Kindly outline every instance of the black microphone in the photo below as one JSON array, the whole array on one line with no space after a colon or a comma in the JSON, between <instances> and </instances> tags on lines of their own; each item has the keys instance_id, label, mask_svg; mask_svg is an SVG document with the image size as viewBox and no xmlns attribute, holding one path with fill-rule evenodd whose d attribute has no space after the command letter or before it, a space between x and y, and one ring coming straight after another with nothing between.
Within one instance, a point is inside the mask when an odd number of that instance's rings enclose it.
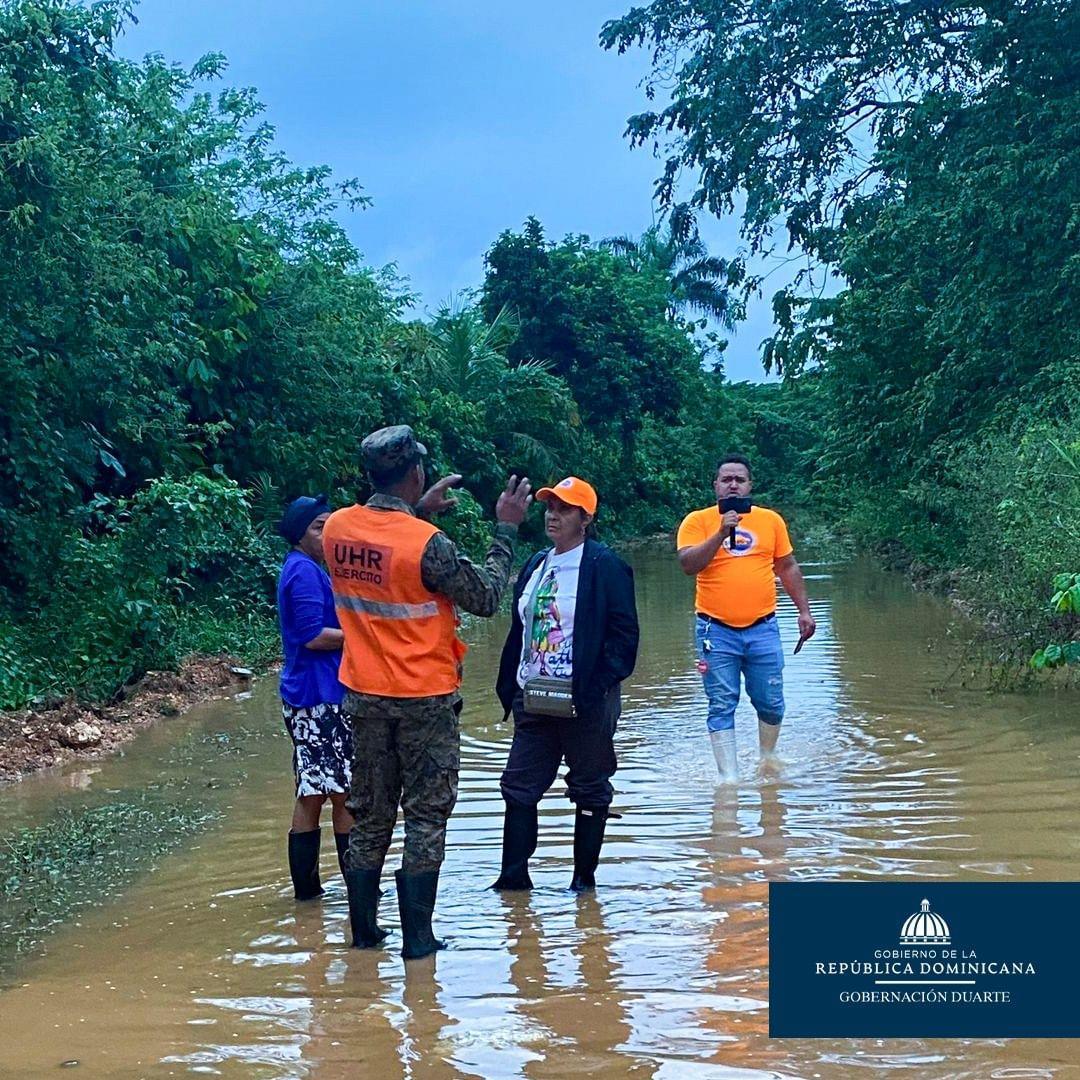
<instances>
[{"instance_id":1,"label":"black microphone","mask_svg":"<svg viewBox=\"0 0 1080 1080\"><path fill-rule=\"evenodd\" d=\"M741 496L727 496L720 501L720 509L723 514L733 509L742 516L749 513L752 507L752 502L750 498ZM729 536L729 551L736 552L736 539L737 525Z\"/></svg>"}]
</instances>

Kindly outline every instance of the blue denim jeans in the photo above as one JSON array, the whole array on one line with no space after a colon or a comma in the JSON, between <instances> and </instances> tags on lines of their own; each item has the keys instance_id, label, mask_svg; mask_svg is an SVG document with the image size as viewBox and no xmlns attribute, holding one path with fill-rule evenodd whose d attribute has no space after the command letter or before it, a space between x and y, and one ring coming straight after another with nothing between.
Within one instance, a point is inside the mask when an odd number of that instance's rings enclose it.
<instances>
[{"instance_id":1,"label":"blue denim jeans","mask_svg":"<svg viewBox=\"0 0 1080 1080\"><path fill-rule=\"evenodd\" d=\"M735 712L740 694L740 674L744 677L747 692L760 720L768 724L780 724L784 714L783 675L784 657L776 617L741 630L731 629L699 616L695 616L695 642L698 661L708 702L708 731L733 729Z\"/></svg>"}]
</instances>

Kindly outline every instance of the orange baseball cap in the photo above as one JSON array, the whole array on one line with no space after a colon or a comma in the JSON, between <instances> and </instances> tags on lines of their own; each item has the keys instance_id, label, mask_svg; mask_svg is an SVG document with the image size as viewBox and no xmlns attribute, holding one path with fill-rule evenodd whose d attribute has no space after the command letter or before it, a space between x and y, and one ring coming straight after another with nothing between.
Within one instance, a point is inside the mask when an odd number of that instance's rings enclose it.
<instances>
[{"instance_id":1,"label":"orange baseball cap","mask_svg":"<svg viewBox=\"0 0 1080 1080\"><path fill-rule=\"evenodd\" d=\"M571 476L562 480L552 487L541 488L534 497L539 500L546 500L548 496L553 496L570 505L577 506L593 516L596 512L598 501L597 493L591 485L577 477Z\"/></svg>"}]
</instances>

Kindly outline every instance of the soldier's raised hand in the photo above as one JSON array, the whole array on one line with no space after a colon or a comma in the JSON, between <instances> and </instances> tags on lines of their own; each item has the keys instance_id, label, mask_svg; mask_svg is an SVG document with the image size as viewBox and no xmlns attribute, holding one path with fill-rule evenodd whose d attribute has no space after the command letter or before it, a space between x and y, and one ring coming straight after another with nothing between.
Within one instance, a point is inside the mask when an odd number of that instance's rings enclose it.
<instances>
[{"instance_id":1,"label":"soldier's raised hand","mask_svg":"<svg viewBox=\"0 0 1080 1080\"><path fill-rule=\"evenodd\" d=\"M512 475L509 480L505 489L499 497L495 510L495 517L498 522L517 526L522 523L532 500L531 485L527 477L523 477L519 480L516 475Z\"/></svg>"},{"instance_id":2,"label":"soldier's raised hand","mask_svg":"<svg viewBox=\"0 0 1080 1080\"><path fill-rule=\"evenodd\" d=\"M420 499L415 508L419 517L429 518L437 514L453 508L457 501L447 495L448 490L459 485L462 478L461 474L451 474L441 479L432 485Z\"/></svg>"}]
</instances>

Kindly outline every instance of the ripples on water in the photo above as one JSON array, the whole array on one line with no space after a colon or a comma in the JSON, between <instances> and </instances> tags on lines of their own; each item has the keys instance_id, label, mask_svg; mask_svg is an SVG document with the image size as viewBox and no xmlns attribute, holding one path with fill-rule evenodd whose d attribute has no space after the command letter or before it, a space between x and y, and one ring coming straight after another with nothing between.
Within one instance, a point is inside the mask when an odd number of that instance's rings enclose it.
<instances>
[{"instance_id":1,"label":"ripples on water","mask_svg":"<svg viewBox=\"0 0 1080 1080\"><path fill-rule=\"evenodd\" d=\"M1080 818L1075 799L1080 739L1064 721L1077 702L1047 697L996 698L940 690L949 665L939 652L946 619L941 607L867 567L806 566L819 635L786 668L787 713L776 770L759 772L755 717L744 700L737 716L743 779L736 791L717 788L704 725L704 701L691 653L690 586L665 553L636 555L643 632L642 663L625 695L616 801L595 895L570 895L573 815L561 782L543 804L533 893L501 895L485 890L498 871L502 810L497 783L511 735L489 691L504 627L489 623L472 628L460 800L452 825L436 920L453 949L407 970L394 950L361 952L344 948L347 907L325 827L324 901L295 908L282 859L291 795L287 745L270 680L249 701L192 715L192 731L231 731L244 750L231 774L209 748L192 754L182 781L197 792L209 776L225 776L228 821L114 903L55 936L43 958L20 966L0 998L0 1074L35 1077L77 1058L79 1075L289 1077L650 1077L663 1078L863 1077L888 1072L920 1077L1031 1077L1073 1074L1080 1055L1069 1042L768 1040L767 889L769 880L909 878L1074 878ZM167 737L159 731L73 785L54 778L31 781L10 797L5 821L33 818L47 803L149 783ZM796 636L794 610L781 604L781 631L789 651ZM396 904L388 869L382 915L396 929ZM387 867L400 857L400 830Z\"/></svg>"}]
</instances>

